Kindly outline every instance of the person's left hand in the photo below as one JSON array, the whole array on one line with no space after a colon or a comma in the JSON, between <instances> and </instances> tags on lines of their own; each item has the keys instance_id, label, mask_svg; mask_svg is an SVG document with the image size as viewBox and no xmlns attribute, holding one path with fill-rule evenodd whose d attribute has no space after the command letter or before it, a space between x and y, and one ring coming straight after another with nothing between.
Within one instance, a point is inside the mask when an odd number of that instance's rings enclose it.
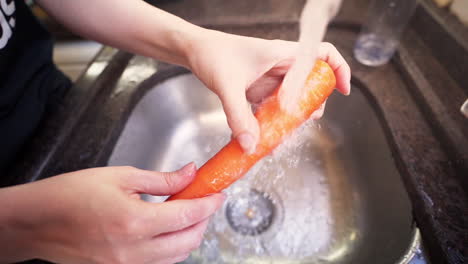
<instances>
[{"instance_id":1,"label":"person's left hand","mask_svg":"<svg viewBox=\"0 0 468 264\"><path fill-rule=\"evenodd\" d=\"M195 199L170 201L162 203L149 203L140 199L140 194L163 195L172 195L184 189L195 177L197 167L192 163L174 172L160 172L143 170L131 167L108 167L87 169L68 173L26 184L0 189L0 247L3 251L0 255L0 263L9 263L36 258L47 260L56 263L69 263L73 264L90 263L175 263L185 260L201 243L210 217L223 204L224 194L217 194Z\"/></svg>"},{"instance_id":2,"label":"person's left hand","mask_svg":"<svg viewBox=\"0 0 468 264\"><path fill-rule=\"evenodd\" d=\"M228 123L233 133L233 137L237 139L245 151L249 153L254 152L259 136L259 127L248 102L257 103L267 96L279 86L292 63L298 46L297 42L277 40L269 40L233 35L216 31L208 31L208 33L193 45L189 57L189 67L205 85L219 96L226 114ZM334 70L337 80L337 90L346 95L350 94L350 68L344 59L332 44L324 42L318 46L317 58L326 61ZM316 119L320 118L323 113L323 107L311 116Z\"/></svg>"}]
</instances>

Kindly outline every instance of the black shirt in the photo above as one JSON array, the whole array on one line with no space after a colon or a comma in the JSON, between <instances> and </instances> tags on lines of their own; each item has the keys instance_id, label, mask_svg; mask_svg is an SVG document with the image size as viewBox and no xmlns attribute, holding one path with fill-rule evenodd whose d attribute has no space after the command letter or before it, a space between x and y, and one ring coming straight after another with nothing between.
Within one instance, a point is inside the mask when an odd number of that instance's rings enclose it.
<instances>
[{"instance_id":1,"label":"black shirt","mask_svg":"<svg viewBox=\"0 0 468 264\"><path fill-rule=\"evenodd\" d=\"M52 61L52 51L53 43L50 35L35 18L23 0L0 0L0 175L17 156L21 148L32 135L45 113L53 108L61 99L71 85L70 80L56 68Z\"/></svg>"}]
</instances>

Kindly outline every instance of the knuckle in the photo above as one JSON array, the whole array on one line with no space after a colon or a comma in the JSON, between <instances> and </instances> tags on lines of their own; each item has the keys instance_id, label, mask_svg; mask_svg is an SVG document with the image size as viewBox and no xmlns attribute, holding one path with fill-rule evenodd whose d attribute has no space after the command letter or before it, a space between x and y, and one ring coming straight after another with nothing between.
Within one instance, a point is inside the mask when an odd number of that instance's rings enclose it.
<instances>
[{"instance_id":1,"label":"knuckle","mask_svg":"<svg viewBox=\"0 0 468 264\"><path fill-rule=\"evenodd\" d=\"M127 234L132 235L138 235L142 233L142 225L141 225L139 220L135 218L134 219L128 220L125 226L125 230Z\"/></svg>"},{"instance_id":2,"label":"knuckle","mask_svg":"<svg viewBox=\"0 0 468 264\"><path fill-rule=\"evenodd\" d=\"M322 46L327 49L336 49L334 45L332 43L328 42L322 42Z\"/></svg>"},{"instance_id":3,"label":"knuckle","mask_svg":"<svg viewBox=\"0 0 468 264\"><path fill-rule=\"evenodd\" d=\"M163 173L163 175L162 176L168 188L171 189L175 188L178 184L178 183L175 176L176 176L175 173Z\"/></svg>"},{"instance_id":4,"label":"knuckle","mask_svg":"<svg viewBox=\"0 0 468 264\"><path fill-rule=\"evenodd\" d=\"M195 221L197 217L198 213L198 210L194 210L194 208L184 208L179 211L179 219L177 220L181 221L179 222L185 225L189 224Z\"/></svg>"},{"instance_id":5,"label":"knuckle","mask_svg":"<svg viewBox=\"0 0 468 264\"><path fill-rule=\"evenodd\" d=\"M133 215L128 214L126 215L121 217L117 222L117 228L118 228L120 232L119 233L127 236L132 235L138 235L141 233L143 224L142 226L139 219L139 218L133 216Z\"/></svg>"}]
</instances>

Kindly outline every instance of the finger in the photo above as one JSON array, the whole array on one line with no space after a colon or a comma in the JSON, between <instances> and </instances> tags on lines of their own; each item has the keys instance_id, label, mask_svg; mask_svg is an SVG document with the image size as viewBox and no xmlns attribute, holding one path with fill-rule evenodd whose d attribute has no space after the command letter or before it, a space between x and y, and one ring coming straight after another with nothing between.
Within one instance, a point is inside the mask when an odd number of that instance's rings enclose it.
<instances>
[{"instance_id":1,"label":"finger","mask_svg":"<svg viewBox=\"0 0 468 264\"><path fill-rule=\"evenodd\" d=\"M326 103L326 100L320 107L320 108L313 112L311 116L312 121L313 120L316 120L321 118L323 116Z\"/></svg>"},{"instance_id":2,"label":"finger","mask_svg":"<svg viewBox=\"0 0 468 264\"><path fill-rule=\"evenodd\" d=\"M189 163L180 169L176 171L172 172L159 172L142 170L136 169L136 171L130 175L128 180L131 181L133 187L135 192L148 194L155 195L168 195L176 193L180 191L188 185L192 181L195 176L196 172L196 167L194 163Z\"/></svg>"},{"instance_id":3,"label":"finger","mask_svg":"<svg viewBox=\"0 0 468 264\"><path fill-rule=\"evenodd\" d=\"M248 88L247 93L247 98L249 102L254 103L259 103L272 94L280 85L283 80L285 75L291 66L295 59L286 59L281 61L274 66L268 71L258 79Z\"/></svg>"},{"instance_id":4,"label":"finger","mask_svg":"<svg viewBox=\"0 0 468 264\"><path fill-rule=\"evenodd\" d=\"M219 208L220 208L225 199L225 195L221 193L201 198L186 200L177 200L156 204L146 203L144 209L145 215L142 220L142 224L148 232L149 235L154 236L165 233L181 230L201 221L210 216Z\"/></svg>"},{"instance_id":5,"label":"finger","mask_svg":"<svg viewBox=\"0 0 468 264\"><path fill-rule=\"evenodd\" d=\"M174 258L175 256L179 256L188 254L197 249L200 245L203 239L203 235L206 229L209 222L209 218L207 218L191 226L179 231L163 234L156 237L150 242L150 247L158 250L157 255L164 258Z\"/></svg>"},{"instance_id":6,"label":"finger","mask_svg":"<svg viewBox=\"0 0 468 264\"><path fill-rule=\"evenodd\" d=\"M326 61L334 71L337 81L337 90L341 92L341 93L345 95L349 95L350 91L351 71L349 66L343 57L336 48L335 46L330 43L326 42L322 42L319 46L318 51L317 58Z\"/></svg>"},{"instance_id":7,"label":"finger","mask_svg":"<svg viewBox=\"0 0 468 264\"><path fill-rule=\"evenodd\" d=\"M229 86L222 90L225 92L219 96L222 102L224 111L225 111L229 127L231 128L233 135L237 140L245 152L250 154L254 152L259 138L259 128L257 120L254 116L249 103L247 101L245 90L240 87Z\"/></svg>"}]
</instances>

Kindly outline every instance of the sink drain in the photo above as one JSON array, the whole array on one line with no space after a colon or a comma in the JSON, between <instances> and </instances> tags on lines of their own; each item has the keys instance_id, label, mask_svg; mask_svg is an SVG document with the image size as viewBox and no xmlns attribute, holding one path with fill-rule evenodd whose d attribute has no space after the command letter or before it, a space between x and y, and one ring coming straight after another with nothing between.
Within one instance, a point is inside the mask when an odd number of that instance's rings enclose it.
<instances>
[{"instance_id":1,"label":"sink drain","mask_svg":"<svg viewBox=\"0 0 468 264\"><path fill-rule=\"evenodd\" d=\"M274 203L267 194L253 189L252 189L245 195L237 198L237 199L229 201L226 208L226 217L230 226L237 232L243 235L255 236L260 234L267 230L271 225L276 213L276 209Z\"/></svg>"}]
</instances>

